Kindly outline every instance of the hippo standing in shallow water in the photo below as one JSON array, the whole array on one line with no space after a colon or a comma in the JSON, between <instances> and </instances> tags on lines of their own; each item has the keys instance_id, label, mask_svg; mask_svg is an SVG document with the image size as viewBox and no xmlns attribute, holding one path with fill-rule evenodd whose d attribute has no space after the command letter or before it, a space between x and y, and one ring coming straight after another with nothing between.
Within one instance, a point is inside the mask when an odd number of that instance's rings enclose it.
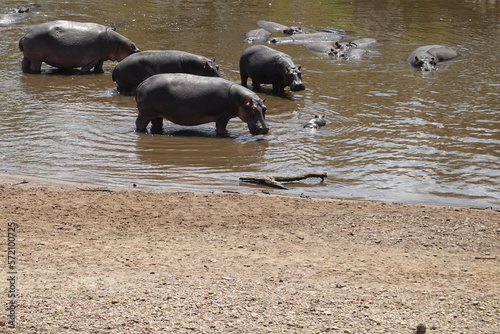
<instances>
[{"instance_id":1,"label":"hippo standing in shallow water","mask_svg":"<svg viewBox=\"0 0 500 334\"><path fill-rule=\"evenodd\" d=\"M134 43L109 27L94 23L83 23L68 21L53 21L34 26L19 40L19 47L24 55L22 62L22 68L24 73L40 73L42 62L61 69L72 69L81 67L81 72L89 72L93 67L95 73L102 73L103 62L107 60L120 61L132 54L139 51Z\"/></svg>"},{"instance_id":2,"label":"hippo standing in shallow water","mask_svg":"<svg viewBox=\"0 0 500 334\"><path fill-rule=\"evenodd\" d=\"M136 131L141 132L146 132L147 124L152 123L151 133L162 133L163 118L180 125L191 126L212 122L216 123L217 136L227 136L226 126L231 118L239 117L243 121L247 123L251 135L266 134L269 130L265 121L266 106L263 101L252 91L235 83L222 78L206 77L187 74L159 74L146 79L137 89L136 97L139 114L136 120Z\"/></svg>"},{"instance_id":3,"label":"hippo standing in shallow water","mask_svg":"<svg viewBox=\"0 0 500 334\"><path fill-rule=\"evenodd\" d=\"M152 75L164 73L185 73L206 76L219 77L218 66L215 62L205 57L181 51L173 50L165 51L145 51L129 56L117 65L113 71L112 78L116 83L118 92L126 94L134 94L137 87L140 83Z\"/></svg>"},{"instance_id":4,"label":"hippo standing in shallow water","mask_svg":"<svg viewBox=\"0 0 500 334\"><path fill-rule=\"evenodd\" d=\"M423 71L432 71L436 70L436 66L440 61L444 61L452 59L458 56L458 54L453 48L445 46L439 45L426 45L428 46L423 46L416 49L411 53L407 59L407 63L408 63L414 67L421 69Z\"/></svg>"},{"instance_id":5,"label":"hippo standing in shallow water","mask_svg":"<svg viewBox=\"0 0 500 334\"><path fill-rule=\"evenodd\" d=\"M255 90L260 90L260 84L272 84L274 92L278 94L283 94L286 86L289 86L291 91L300 91L305 89L302 79L300 70L300 66L296 66L290 56L263 45L256 45L248 48L244 51L240 59L239 65L240 69L241 84L246 87L248 78L252 79L253 86Z\"/></svg>"}]
</instances>

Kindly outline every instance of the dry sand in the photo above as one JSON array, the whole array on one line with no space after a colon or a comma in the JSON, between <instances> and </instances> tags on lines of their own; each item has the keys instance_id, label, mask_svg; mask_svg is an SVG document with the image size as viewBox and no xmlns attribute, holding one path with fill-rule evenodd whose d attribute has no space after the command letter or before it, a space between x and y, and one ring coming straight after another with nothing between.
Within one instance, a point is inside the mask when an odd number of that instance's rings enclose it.
<instances>
[{"instance_id":1,"label":"dry sand","mask_svg":"<svg viewBox=\"0 0 500 334\"><path fill-rule=\"evenodd\" d=\"M8 310L1 308L0 333L416 333L417 324L424 323L428 333L500 333L500 212L493 210L428 206L331 199L300 198L260 194L210 193L175 193L134 189L124 190L42 180L34 178L2 175L0 183L2 266L1 294L2 306L15 301L15 329L9 326ZM6 243L9 223L15 223L15 287L17 298L8 298L9 290Z\"/></svg>"}]
</instances>

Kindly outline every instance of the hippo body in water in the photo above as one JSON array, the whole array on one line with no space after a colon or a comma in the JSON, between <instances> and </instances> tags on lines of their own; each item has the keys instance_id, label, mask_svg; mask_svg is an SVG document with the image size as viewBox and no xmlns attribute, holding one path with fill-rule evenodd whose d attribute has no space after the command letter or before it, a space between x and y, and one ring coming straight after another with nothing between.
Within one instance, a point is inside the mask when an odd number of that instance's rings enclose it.
<instances>
[{"instance_id":1,"label":"hippo body in water","mask_svg":"<svg viewBox=\"0 0 500 334\"><path fill-rule=\"evenodd\" d=\"M43 62L58 68L68 70L81 67L81 72L88 72L93 68L95 73L102 73L103 62L107 60L120 61L132 54L139 51L134 43L109 27L94 23L84 23L60 20L43 23L31 28L19 41L19 48L23 53L22 68L24 73L40 73Z\"/></svg>"},{"instance_id":2,"label":"hippo body in water","mask_svg":"<svg viewBox=\"0 0 500 334\"><path fill-rule=\"evenodd\" d=\"M326 125L326 121L324 120L324 116L320 116L316 115L316 116L307 122L303 124L303 128L313 129L317 129L321 127Z\"/></svg>"},{"instance_id":3,"label":"hippo body in water","mask_svg":"<svg viewBox=\"0 0 500 334\"><path fill-rule=\"evenodd\" d=\"M246 87L248 78L251 77L253 85L256 90L260 89L260 84L273 84L273 91L277 94L283 94L285 87L289 86L291 91L300 91L305 89L302 79L300 70L300 66L296 66L291 57L288 55L263 45L255 45L246 49L241 56L239 64L240 70L241 84Z\"/></svg>"},{"instance_id":4,"label":"hippo body in water","mask_svg":"<svg viewBox=\"0 0 500 334\"><path fill-rule=\"evenodd\" d=\"M416 68L420 69L423 71L432 71L436 70L436 65L440 62L452 59L458 56L458 54L453 48L441 45L426 45L428 46L423 46L416 49L409 55L406 62Z\"/></svg>"},{"instance_id":5,"label":"hippo body in water","mask_svg":"<svg viewBox=\"0 0 500 334\"><path fill-rule=\"evenodd\" d=\"M166 73L185 73L206 76L219 77L218 66L215 62L205 57L181 51L173 50L167 50L163 51L145 51L134 54L128 57L118 64L113 71L112 78L116 83L118 92L133 95L138 85L143 81L152 75Z\"/></svg>"},{"instance_id":6,"label":"hippo body in water","mask_svg":"<svg viewBox=\"0 0 500 334\"><path fill-rule=\"evenodd\" d=\"M137 89L136 97L139 114L136 120L136 131L141 132L147 132L147 124L152 123L151 133L163 133L163 118L180 125L192 126L212 122L216 122L217 136L227 136L226 126L231 118L238 117L248 125L251 135L266 134L269 130L265 121L266 106L263 101L252 91L238 84L222 78L197 76L196 75L175 73L177 74L159 74L151 77L142 82Z\"/></svg>"}]
</instances>

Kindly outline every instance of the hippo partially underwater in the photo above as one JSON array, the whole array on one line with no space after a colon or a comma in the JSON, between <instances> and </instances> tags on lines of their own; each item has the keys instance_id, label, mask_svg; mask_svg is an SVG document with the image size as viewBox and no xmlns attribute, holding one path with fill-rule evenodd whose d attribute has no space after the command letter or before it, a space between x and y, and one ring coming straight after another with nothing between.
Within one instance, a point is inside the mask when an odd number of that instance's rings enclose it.
<instances>
[{"instance_id":1,"label":"hippo partially underwater","mask_svg":"<svg viewBox=\"0 0 500 334\"><path fill-rule=\"evenodd\" d=\"M19 40L19 49L23 52L22 69L24 73L40 73L43 62L58 68L68 70L81 67L81 72L89 72L93 67L95 73L103 73L103 62L107 60L120 61L139 50L134 43L109 27L94 23L84 23L60 20L43 23L33 27Z\"/></svg>"},{"instance_id":2,"label":"hippo partially underwater","mask_svg":"<svg viewBox=\"0 0 500 334\"><path fill-rule=\"evenodd\" d=\"M136 120L136 132L147 132L147 125L152 122L151 133L163 133L163 118L180 125L193 126L211 122L216 122L217 136L227 136L226 126L231 118L238 117L247 124L249 130L252 135L264 134L268 133L269 129L265 121L266 106L263 101L252 91L238 84L222 78L197 76L190 74L159 74L148 78L138 86L136 97L139 115Z\"/></svg>"},{"instance_id":3,"label":"hippo partially underwater","mask_svg":"<svg viewBox=\"0 0 500 334\"><path fill-rule=\"evenodd\" d=\"M406 61L409 64L424 71L432 71L436 70L436 67L439 62L449 60L454 58L458 56L458 54L453 48L445 46L439 45L426 45L428 46L423 46L416 49L409 55Z\"/></svg>"},{"instance_id":4,"label":"hippo partially underwater","mask_svg":"<svg viewBox=\"0 0 500 334\"><path fill-rule=\"evenodd\" d=\"M320 116L316 115L312 119L302 125L303 128L313 129L317 129L321 127L326 125L326 122L323 115Z\"/></svg>"}]
</instances>

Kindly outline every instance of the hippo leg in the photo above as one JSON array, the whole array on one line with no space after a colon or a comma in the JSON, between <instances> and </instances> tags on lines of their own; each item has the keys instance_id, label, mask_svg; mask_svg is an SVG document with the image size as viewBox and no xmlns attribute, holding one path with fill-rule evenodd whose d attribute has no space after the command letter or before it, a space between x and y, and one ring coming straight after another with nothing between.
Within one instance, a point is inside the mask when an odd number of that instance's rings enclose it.
<instances>
[{"instance_id":1,"label":"hippo leg","mask_svg":"<svg viewBox=\"0 0 500 334\"><path fill-rule=\"evenodd\" d=\"M218 119L216 122L216 127L217 137L228 137L229 135L226 129L226 127L229 121L229 119L223 118L222 119Z\"/></svg>"},{"instance_id":2,"label":"hippo leg","mask_svg":"<svg viewBox=\"0 0 500 334\"><path fill-rule=\"evenodd\" d=\"M262 90L261 89L261 88L260 84L253 81L252 80L253 90L258 91Z\"/></svg>"},{"instance_id":3,"label":"hippo leg","mask_svg":"<svg viewBox=\"0 0 500 334\"><path fill-rule=\"evenodd\" d=\"M163 119L162 117L158 117L151 120L152 125L151 129L151 133L154 134L162 134L163 132Z\"/></svg>"},{"instance_id":4,"label":"hippo leg","mask_svg":"<svg viewBox=\"0 0 500 334\"><path fill-rule=\"evenodd\" d=\"M23 57L22 63L22 69L24 73L41 73L41 71L42 61L32 61L28 58L27 57Z\"/></svg>"},{"instance_id":5,"label":"hippo leg","mask_svg":"<svg viewBox=\"0 0 500 334\"><path fill-rule=\"evenodd\" d=\"M29 73L31 69L31 62L28 58L24 56L21 63L23 73Z\"/></svg>"},{"instance_id":6,"label":"hippo leg","mask_svg":"<svg viewBox=\"0 0 500 334\"><path fill-rule=\"evenodd\" d=\"M284 94L285 88L287 86L278 84L273 84L273 92L276 94L280 94L280 95Z\"/></svg>"},{"instance_id":7,"label":"hippo leg","mask_svg":"<svg viewBox=\"0 0 500 334\"><path fill-rule=\"evenodd\" d=\"M95 73L103 73L97 71L97 67L99 63L99 62L92 62L88 64L81 67L81 73L89 73L91 69L95 67L97 72ZM101 65L101 71L102 69L102 63Z\"/></svg>"},{"instance_id":8,"label":"hippo leg","mask_svg":"<svg viewBox=\"0 0 500 334\"><path fill-rule=\"evenodd\" d=\"M151 118L140 115L139 115L136 120L136 131L138 132L147 133L147 126L149 123Z\"/></svg>"},{"instance_id":9,"label":"hippo leg","mask_svg":"<svg viewBox=\"0 0 500 334\"><path fill-rule=\"evenodd\" d=\"M104 73L103 66L103 61L98 61L96 65L94 67L94 73Z\"/></svg>"},{"instance_id":10,"label":"hippo leg","mask_svg":"<svg viewBox=\"0 0 500 334\"><path fill-rule=\"evenodd\" d=\"M241 85L245 87L247 87L247 85L248 75L246 73L240 72L241 81Z\"/></svg>"}]
</instances>

